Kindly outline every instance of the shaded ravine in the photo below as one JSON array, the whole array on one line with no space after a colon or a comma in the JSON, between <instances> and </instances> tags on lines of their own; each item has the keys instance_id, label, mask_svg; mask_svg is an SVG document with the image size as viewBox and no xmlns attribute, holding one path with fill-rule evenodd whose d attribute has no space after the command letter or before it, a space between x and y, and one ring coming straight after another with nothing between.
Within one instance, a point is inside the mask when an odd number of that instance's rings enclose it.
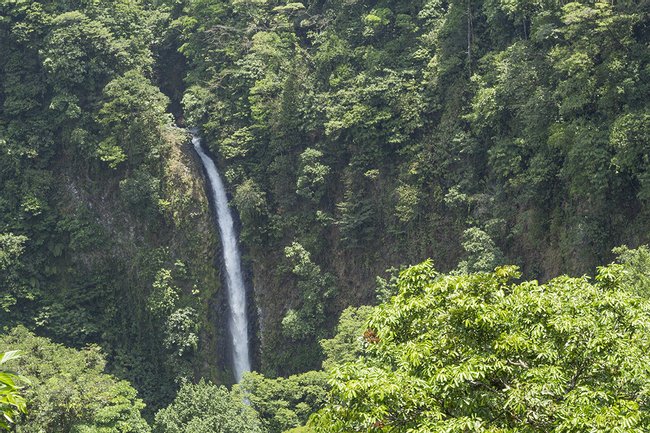
<instances>
[{"instance_id":1,"label":"shaded ravine","mask_svg":"<svg viewBox=\"0 0 650 433\"><path fill-rule=\"evenodd\" d=\"M229 206L225 187L212 158L203 150L200 137L192 130L192 143L203 164L210 184L210 188L213 198L212 202L215 209L219 228L223 252L223 257L226 273L227 295L229 310L229 327L232 344L233 371L236 382L240 381L244 373L251 370L248 329L246 290L241 268L241 257L233 217Z\"/></svg>"}]
</instances>

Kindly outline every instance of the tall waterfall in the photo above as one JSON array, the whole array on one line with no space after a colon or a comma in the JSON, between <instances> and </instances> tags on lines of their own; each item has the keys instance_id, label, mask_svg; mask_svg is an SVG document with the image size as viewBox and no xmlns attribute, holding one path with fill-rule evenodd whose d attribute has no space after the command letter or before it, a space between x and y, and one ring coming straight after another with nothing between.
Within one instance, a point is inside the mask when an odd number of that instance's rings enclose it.
<instances>
[{"instance_id":1,"label":"tall waterfall","mask_svg":"<svg viewBox=\"0 0 650 433\"><path fill-rule=\"evenodd\" d=\"M193 132L192 137L192 143L202 162L208 176L215 206L223 250L223 256L227 277L227 294L229 306L229 325L232 342L233 368L236 381L240 381L244 372L250 371L248 327L246 292L241 269L241 261L237 238L231 211L229 207L225 188L214 162L204 151L201 145L201 138Z\"/></svg>"}]
</instances>

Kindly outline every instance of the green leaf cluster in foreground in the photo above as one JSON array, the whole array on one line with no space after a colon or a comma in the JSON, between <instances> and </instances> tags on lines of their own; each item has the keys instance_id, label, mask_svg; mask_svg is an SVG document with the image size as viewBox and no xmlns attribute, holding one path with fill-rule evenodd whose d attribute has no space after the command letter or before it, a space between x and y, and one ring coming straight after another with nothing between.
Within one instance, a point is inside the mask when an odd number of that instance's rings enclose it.
<instances>
[{"instance_id":1,"label":"green leaf cluster in foreground","mask_svg":"<svg viewBox=\"0 0 650 433\"><path fill-rule=\"evenodd\" d=\"M140 415L144 405L130 384L104 372L104 358L95 346L80 350L66 348L19 327L0 338L0 347L15 347L24 355L15 361L16 370L31 382L25 391L28 413L17 419L17 433L63 432L80 433L344 433L357 432L436 433L517 433L648 432L650 423L650 248L618 248L618 261L598 269L594 278L561 276L542 284L536 281L518 282L520 275L516 266L503 266L489 272L438 274L430 260L402 270L397 277L383 283L381 304L348 309L342 314L335 337L320 342L327 357L323 371L314 371L286 378L268 378L258 373L247 373L242 382L230 390L203 380L182 384L172 404L158 411L151 425Z\"/></svg>"},{"instance_id":2,"label":"green leaf cluster in foreground","mask_svg":"<svg viewBox=\"0 0 650 433\"><path fill-rule=\"evenodd\" d=\"M18 385L20 378L12 372L5 370L3 366L0 370L0 429L9 430L11 425L14 423L14 418L19 414L25 412L26 405L24 397L20 394L20 388ZM10 352L0 353L0 367L9 361L18 357L17 351L8 351Z\"/></svg>"},{"instance_id":3,"label":"green leaf cluster in foreground","mask_svg":"<svg viewBox=\"0 0 650 433\"><path fill-rule=\"evenodd\" d=\"M313 418L313 423L319 432L383 431L398 432L646 432L650 426L650 301L647 290L650 280L649 249L620 250L621 263L600 268L594 279L562 276L543 284L533 281L514 283L519 276L516 267L499 267L494 272L459 275L437 275L428 261L403 271L398 280L399 293L389 301L375 308L369 320L364 340L364 355L333 370L331 397L325 408Z\"/></svg>"}]
</instances>

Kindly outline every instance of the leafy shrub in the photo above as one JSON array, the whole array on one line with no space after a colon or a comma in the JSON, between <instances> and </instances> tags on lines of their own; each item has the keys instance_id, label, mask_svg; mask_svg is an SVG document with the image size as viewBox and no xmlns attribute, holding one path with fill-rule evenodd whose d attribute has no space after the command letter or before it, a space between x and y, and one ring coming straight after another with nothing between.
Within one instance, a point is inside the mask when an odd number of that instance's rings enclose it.
<instances>
[{"instance_id":1,"label":"leafy shrub","mask_svg":"<svg viewBox=\"0 0 650 433\"><path fill-rule=\"evenodd\" d=\"M153 431L157 433L263 433L259 421L254 410L249 406L236 394L231 394L224 386L217 386L201 380L198 384L185 384L181 388L172 404L156 414Z\"/></svg>"}]
</instances>

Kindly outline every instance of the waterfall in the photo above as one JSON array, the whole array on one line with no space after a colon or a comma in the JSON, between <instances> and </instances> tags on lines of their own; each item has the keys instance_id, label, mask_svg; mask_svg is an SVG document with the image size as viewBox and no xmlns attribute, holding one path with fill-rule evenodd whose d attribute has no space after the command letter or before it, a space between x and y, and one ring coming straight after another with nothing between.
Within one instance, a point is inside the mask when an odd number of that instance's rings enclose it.
<instances>
[{"instance_id":1,"label":"waterfall","mask_svg":"<svg viewBox=\"0 0 650 433\"><path fill-rule=\"evenodd\" d=\"M248 327L246 292L241 269L241 261L237 238L231 211L229 207L225 188L214 162L205 152L201 145L201 138L192 131L192 143L202 162L209 180L220 233L226 272L227 294L229 309L229 326L232 343L233 368L236 381L240 381L244 372L250 371Z\"/></svg>"}]
</instances>

